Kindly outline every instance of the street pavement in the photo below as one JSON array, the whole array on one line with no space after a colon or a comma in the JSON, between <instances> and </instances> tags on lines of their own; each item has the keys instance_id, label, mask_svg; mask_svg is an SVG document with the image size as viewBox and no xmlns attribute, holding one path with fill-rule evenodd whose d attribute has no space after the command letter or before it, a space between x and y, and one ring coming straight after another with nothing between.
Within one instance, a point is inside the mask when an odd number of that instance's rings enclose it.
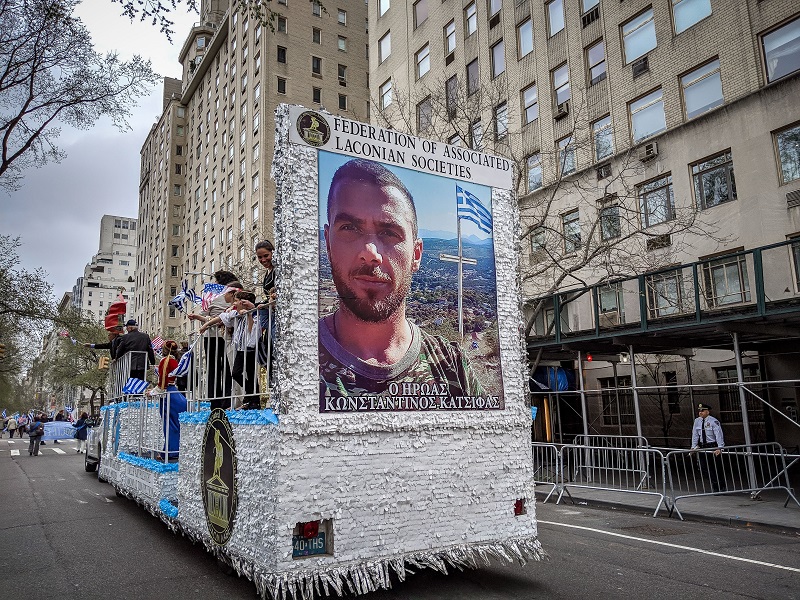
<instances>
[{"instance_id":1,"label":"street pavement","mask_svg":"<svg viewBox=\"0 0 800 600\"><path fill-rule=\"evenodd\" d=\"M393 589L369 594L364 600L440 600L617 599L694 600L765 599L800 600L800 534L649 516L641 512L555 503L536 504L540 539L550 559L521 566L496 563L476 571L454 572L447 576L427 570L408 577L405 582L393 581ZM256 598L255 587L246 579L223 574L206 550L169 531L162 522L128 500L117 497L112 487L83 470L83 455L75 453L75 441L63 442L60 455L49 442L40 456L11 456L8 449L0 451L0 562L6 581L23 582L24 594L42 599L78 597L84 600L115 598L125 599Z\"/></svg>"}]
</instances>

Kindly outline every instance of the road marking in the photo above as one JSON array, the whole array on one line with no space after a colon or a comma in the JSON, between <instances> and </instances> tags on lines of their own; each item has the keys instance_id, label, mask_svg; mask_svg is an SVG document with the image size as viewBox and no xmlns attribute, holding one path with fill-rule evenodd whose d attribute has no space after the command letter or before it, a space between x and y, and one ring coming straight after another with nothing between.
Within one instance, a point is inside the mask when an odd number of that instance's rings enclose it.
<instances>
[{"instance_id":1,"label":"road marking","mask_svg":"<svg viewBox=\"0 0 800 600\"><path fill-rule=\"evenodd\" d=\"M546 521L536 519L538 523L552 525L594 532L616 537L669 547L679 549L695 552L702 554L724 558L738 561L800 573L800 568L796 568L777 564L724 554L693 547L675 544L611 532L599 529L576 525Z\"/></svg>"},{"instance_id":2,"label":"road marking","mask_svg":"<svg viewBox=\"0 0 800 600\"><path fill-rule=\"evenodd\" d=\"M65 451L59 448L52 448L52 450L54 453L61 454L65 454Z\"/></svg>"},{"instance_id":3,"label":"road marking","mask_svg":"<svg viewBox=\"0 0 800 600\"><path fill-rule=\"evenodd\" d=\"M8 444L15 444L15 441L14 441L10 439L8 440Z\"/></svg>"},{"instance_id":4,"label":"road marking","mask_svg":"<svg viewBox=\"0 0 800 600\"><path fill-rule=\"evenodd\" d=\"M20 451L16 449L12 449L10 452L10 455L13 456L18 456L20 455Z\"/></svg>"}]
</instances>

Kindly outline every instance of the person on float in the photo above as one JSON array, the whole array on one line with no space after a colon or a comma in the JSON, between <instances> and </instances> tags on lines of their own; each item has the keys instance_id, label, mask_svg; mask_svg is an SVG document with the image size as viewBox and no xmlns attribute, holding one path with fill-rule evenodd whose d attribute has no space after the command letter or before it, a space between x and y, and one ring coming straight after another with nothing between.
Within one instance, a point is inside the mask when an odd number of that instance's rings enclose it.
<instances>
[{"instance_id":1,"label":"person on float","mask_svg":"<svg viewBox=\"0 0 800 600\"><path fill-rule=\"evenodd\" d=\"M178 366L177 354L179 345L173 340L169 340L164 343L162 350L163 357L158 366L158 388L166 393L164 400L159 404L163 423L165 441L168 434L168 445L165 443L169 458L177 458L179 449L180 431L179 414L187 410L187 400L175 386L176 376L171 374ZM167 405L169 405L169 414L166 415Z\"/></svg>"}]
</instances>

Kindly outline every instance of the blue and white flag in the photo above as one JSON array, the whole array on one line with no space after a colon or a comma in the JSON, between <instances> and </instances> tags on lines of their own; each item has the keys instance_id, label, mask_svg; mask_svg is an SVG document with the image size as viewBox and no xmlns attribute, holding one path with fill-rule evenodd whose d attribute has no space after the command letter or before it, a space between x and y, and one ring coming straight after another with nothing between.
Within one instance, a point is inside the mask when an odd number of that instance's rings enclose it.
<instances>
[{"instance_id":1,"label":"blue and white flag","mask_svg":"<svg viewBox=\"0 0 800 600\"><path fill-rule=\"evenodd\" d=\"M184 353L179 362L177 366L169 375L171 377L182 377L188 374L190 366L193 356L193 349L195 341L189 349Z\"/></svg>"},{"instance_id":2,"label":"blue and white flag","mask_svg":"<svg viewBox=\"0 0 800 600\"><path fill-rule=\"evenodd\" d=\"M457 185L456 187L457 197L457 216L470 221L476 224L480 230L488 234L492 234L492 217L490 212L481 202L477 197Z\"/></svg>"},{"instance_id":3,"label":"blue and white flag","mask_svg":"<svg viewBox=\"0 0 800 600\"><path fill-rule=\"evenodd\" d=\"M182 290L173 298L167 304L175 308L180 312L185 312L185 298L186 298L185 294Z\"/></svg>"},{"instance_id":4,"label":"blue and white flag","mask_svg":"<svg viewBox=\"0 0 800 600\"><path fill-rule=\"evenodd\" d=\"M3 419L5 419L7 415L7 413L6 409L3 409L2 414Z\"/></svg>"},{"instance_id":5,"label":"blue and white flag","mask_svg":"<svg viewBox=\"0 0 800 600\"><path fill-rule=\"evenodd\" d=\"M202 299L196 292L188 287L188 280L184 279L182 282L182 293L185 299L195 304L201 303Z\"/></svg>"},{"instance_id":6,"label":"blue and white flag","mask_svg":"<svg viewBox=\"0 0 800 600\"><path fill-rule=\"evenodd\" d=\"M142 394L150 384L147 382L137 378L129 378L125 384L122 390L123 394L136 395Z\"/></svg>"}]
</instances>

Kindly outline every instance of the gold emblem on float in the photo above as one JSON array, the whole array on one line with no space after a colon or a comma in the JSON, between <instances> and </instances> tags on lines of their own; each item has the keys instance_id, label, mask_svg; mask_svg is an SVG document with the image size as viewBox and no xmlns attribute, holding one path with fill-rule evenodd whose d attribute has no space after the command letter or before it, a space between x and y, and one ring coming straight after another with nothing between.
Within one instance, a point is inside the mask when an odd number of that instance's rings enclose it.
<instances>
[{"instance_id":1,"label":"gold emblem on float","mask_svg":"<svg viewBox=\"0 0 800 600\"><path fill-rule=\"evenodd\" d=\"M219 545L225 545L231 537L237 506L236 466L236 455L232 429L224 410L217 408L212 411L205 429L202 446L202 468L201 489L208 530L214 542Z\"/></svg>"},{"instance_id":2,"label":"gold emblem on float","mask_svg":"<svg viewBox=\"0 0 800 600\"><path fill-rule=\"evenodd\" d=\"M317 147L325 145L330 138L330 127L325 118L321 115L313 111L305 111L297 118L296 125L297 131L301 138L307 143L312 146Z\"/></svg>"}]
</instances>

